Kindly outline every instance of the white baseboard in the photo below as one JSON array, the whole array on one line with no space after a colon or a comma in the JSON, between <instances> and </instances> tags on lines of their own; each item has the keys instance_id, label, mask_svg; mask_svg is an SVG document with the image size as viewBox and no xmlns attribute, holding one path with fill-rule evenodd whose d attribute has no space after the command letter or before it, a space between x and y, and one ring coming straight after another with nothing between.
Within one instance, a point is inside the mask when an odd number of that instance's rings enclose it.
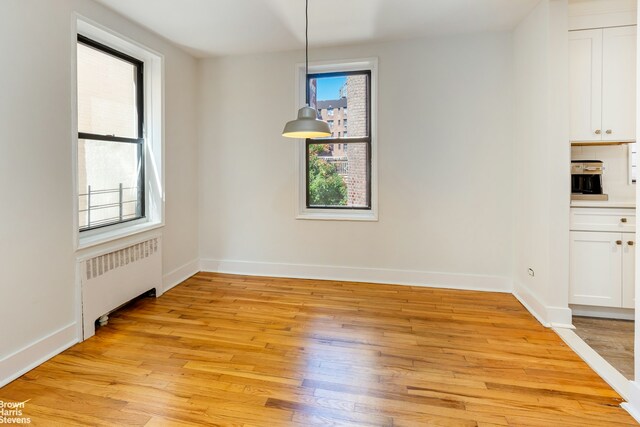
<instances>
[{"instance_id":1,"label":"white baseboard","mask_svg":"<svg viewBox=\"0 0 640 427\"><path fill-rule=\"evenodd\" d=\"M202 271L257 276L284 277L291 278L331 280L405 285L466 290L484 291L508 293L512 292L512 283L509 278L496 276L465 274L459 274L419 271L372 268L342 267L318 265L292 264L203 259L201 259L200 264Z\"/></svg>"},{"instance_id":2,"label":"white baseboard","mask_svg":"<svg viewBox=\"0 0 640 427\"><path fill-rule=\"evenodd\" d=\"M553 327L573 329L572 320L572 313L570 308L547 306L540 301L527 287L520 283L515 286L513 294L534 317L545 327Z\"/></svg>"},{"instance_id":3,"label":"white baseboard","mask_svg":"<svg viewBox=\"0 0 640 427\"><path fill-rule=\"evenodd\" d=\"M635 310L633 309L601 307L578 305L570 305L573 315L582 316L613 319L630 320L635 320Z\"/></svg>"},{"instance_id":4,"label":"white baseboard","mask_svg":"<svg viewBox=\"0 0 640 427\"><path fill-rule=\"evenodd\" d=\"M308 279L332 280L392 284L466 290L512 293L539 322L546 327L559 327L573 329L571 308L565 307L545 306L529 289L522 285L518 286L514 289L512 280L506 277L482 275L447 273L406 270L371 268L342 267L319 265L293 264L224 260L200 259L200 267L202 271L255 276L282 277Z\"/></svg>"},{"instance_id":5,"label":"white baseboard","mask_svg":"<svg viewBox=\"0 0 640 427\"><path fill-rule=\"evenodd\" d=\"M626 378L586 343L572 330L564 328L552 328L570 348L577 354L625 400L629 401L630 395L630 381Z\"/></svg>"},{"instance_id":6,"label":"white baseboard","mask_svg":"<svg viewBox=\"0 0 640 427\"><path fill-rule=\"evenodd\" d=\"M629 395L627 401L621 405L636 421L640 423L640 385L635 381L629 381Z\"/></svg>"},{"instance_id":7,"label":"white baseboard","mask_svg":"<svg viewBox=\"0 0 640 427\"><path fill-rule=\"evenodd\" d=\"M164 275L162 280L163 284L163 292L167 291L200 271L200 263L199 259L195 259L183 265Z\"/></svg>"},{"instance_id":8,"label":"white baseboard","mask_svg":"<svg viewBox=\"0 0 640 427\"><path fill-rule=\"evenodd\" d=\"M34 368L78 342L77 331L77 324L74 322L19 350L3 358L0 362L0 388Z\"/></svg>"}]
</instances>

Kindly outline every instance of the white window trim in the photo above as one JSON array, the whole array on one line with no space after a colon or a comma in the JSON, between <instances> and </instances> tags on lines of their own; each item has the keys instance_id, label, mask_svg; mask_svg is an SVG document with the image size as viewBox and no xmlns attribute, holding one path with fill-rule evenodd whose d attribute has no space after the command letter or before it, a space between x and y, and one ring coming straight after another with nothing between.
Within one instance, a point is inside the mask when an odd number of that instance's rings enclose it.
<instances>
[{"instance_id":1,"label":"white window trim","mask_svg":"<svg viewBox=\"0 0 640 427\"><path fill-rule=\"evenodd\" d=\"M164 173L164 56L85 17L76 14L73 24L72 39L72 119L72 140L74 236L75 250L79 250L120 239L151 230L163 227L165 210ZM77 107L77 33L143 61L144 65L144 86L145 126L144 130L145 144L145 218L79 233L78 211L79 207L77 181L77 152L78 138Z\"/></svg>"},{"instance_id":2,"label":"white window trim","mask_svg":"<svg viewBox=\"0 0 640 427\"><path fill-rule=\"evenodd\" d=\"M365 58L360 59L314 62L309 64L309 74L322 73L371 70L371 91L370 95L371 111L371 210L349 209L319 209L306 207L306 166L305 139L296 139L296 199L295 210L297 219L306 220L335 220L358 221L378 221L378 144L377 121L378 77L377 71L378 67L378 58ZM296 64L295 109L293 115L306 104L306 86L305 63Z\"/></svg>"}]
</instances>

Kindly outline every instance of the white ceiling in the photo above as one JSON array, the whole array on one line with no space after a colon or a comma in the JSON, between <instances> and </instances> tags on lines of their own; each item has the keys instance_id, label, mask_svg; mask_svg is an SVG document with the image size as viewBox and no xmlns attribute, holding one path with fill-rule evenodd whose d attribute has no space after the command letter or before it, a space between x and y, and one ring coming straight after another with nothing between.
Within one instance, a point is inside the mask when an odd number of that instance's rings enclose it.
<instances>
[{"instance_id":1,"label":"white ceiling","mask_svg":"<svg viewBox=\"0 0 640 427\"><path fill-rule=\"evenodd\" d=\"M199 57L299 49L304 46L304 0L97 0L101 3L179 45ZM332 46L474 32L511 30L540 0L309 0L310 27L309 34L311 47Z\"/></svg>"}]
</instances>

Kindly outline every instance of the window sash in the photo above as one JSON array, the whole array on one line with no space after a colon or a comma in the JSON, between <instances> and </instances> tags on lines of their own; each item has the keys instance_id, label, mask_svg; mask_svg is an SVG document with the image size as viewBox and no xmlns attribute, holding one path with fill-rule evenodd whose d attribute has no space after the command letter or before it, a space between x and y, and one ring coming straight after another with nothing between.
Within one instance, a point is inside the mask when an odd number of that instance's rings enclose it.
<instances>
[{"instance_id":1,"label":"window sash","mask_svg":"<svg viewBox=\"0 0 640 427\"><path fill-rule=\"evenodd\" d=\"M306 187L305 192L305 204L308 209L324 209L347 210L372 210L372 204L371 196L372 190L371 174L372 164L372 146L370 137L364 137L362 138L336 138L306 139L305 146L305 183ZM310 202L311 197L310 192L310 186L309 153L310 145L327 144L337 144L339 143L343 144L354 143L367 143L367 148L366 169L367 179L366 194L367 206L348 206L326 205L311 205Z\"/></svg>"},{"instance_id":2,"label":"window sash","mask_svg":"<svg viewBox=\"0 0 640 427\"><path fill-rule=\"evenodd\" d=\"M371 70L362 70L358 71L332 72L307 74L305 86L305 98L308 106L310 103L310 81L314 79L360 75L367 75L366 94L366 132L367 136L361 137L350 137L306 139L305 144L305 205L307 209L353 210L372 210L372 139L371 130L372 126L371 121L371 83L372 74ZM337 206L333 205L323 206L310 204L310 191L309 146L319 144L336 144L339 143L367 143L367 157L366 161L367 179L366 194L367 206ZM317 106L312 106L317 112Z\"/></svg>"},{"instance_id":3,"label":"window sash","mask_svg":"<svg viewBox=\"0 0 640 427\"><path fill-rule=\"evenodd\" d=\"M87 226L79 228L79 232L83 232L111 226L142 219L146 217L146 196L145 179L146 175L145 168L144 113L144 63L140 60L82 35L78 33L77 38L77 42L93 48L103 53L131 63L136 68L136 94L137 128L138 138L122 137L114 135L103 135L84 132L78 132L78 139L116 142L121 143L130 143L138 145L138 158L140 162L140 171L138 175L138 201L140 205L140 214L135 217L91 226L91 223L87 223Z\"/></svg>"},{"instance_id":4,"label":"window sash","mask_svg":"<svg viewBox=\"0 0 640 427\"><path fill-rule=\"evenodd\" d=\"M305 102L317 111L317 106L313 105L310 105L310 80L315 79L337 77L345 77L357 75L367 75L366 109L367 114L366 123L366 131L367 137L371 138L371 81L372 75L371 70L362 70L360 71L337 72L319 73L307 74L305 90Z\"/></svg>"},{"instance_id":5,"label":"window sash","mask_svg":"<svg viewBox=\"0 0 640 427\"><path fill-rule=\"evenodd\" d=\"M124 61L132 64L136 70L136 96L137 126L138 138L142 139L144 135L144 63L137 59L105 45L84 36L78 34L77 38L77 42L95 49L103 53L117 58Z\"/></svg>"}]
</instances>

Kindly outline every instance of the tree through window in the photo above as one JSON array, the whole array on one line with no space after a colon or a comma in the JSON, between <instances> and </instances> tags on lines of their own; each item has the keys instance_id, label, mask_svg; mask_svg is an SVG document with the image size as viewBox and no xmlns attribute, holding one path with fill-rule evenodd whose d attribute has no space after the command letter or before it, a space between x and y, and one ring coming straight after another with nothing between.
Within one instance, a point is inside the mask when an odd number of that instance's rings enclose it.
<instances>
[{"instance_id":1,"label":"tree through window","mask_svg":"<svg viewBox=\"0 0 640 427\"><path fill-rule=\"evenodd\" d=\"M358 209L371 209L371 104L370 100L371 86L371 72L367 71L310 74L307 79L307 99L310 105L318 111L318 117L325 121L332 120L331 137L306 140L306 204L307 208ZM349 125L347 134L347 121Z\"/></svg>"}]
</instances>

